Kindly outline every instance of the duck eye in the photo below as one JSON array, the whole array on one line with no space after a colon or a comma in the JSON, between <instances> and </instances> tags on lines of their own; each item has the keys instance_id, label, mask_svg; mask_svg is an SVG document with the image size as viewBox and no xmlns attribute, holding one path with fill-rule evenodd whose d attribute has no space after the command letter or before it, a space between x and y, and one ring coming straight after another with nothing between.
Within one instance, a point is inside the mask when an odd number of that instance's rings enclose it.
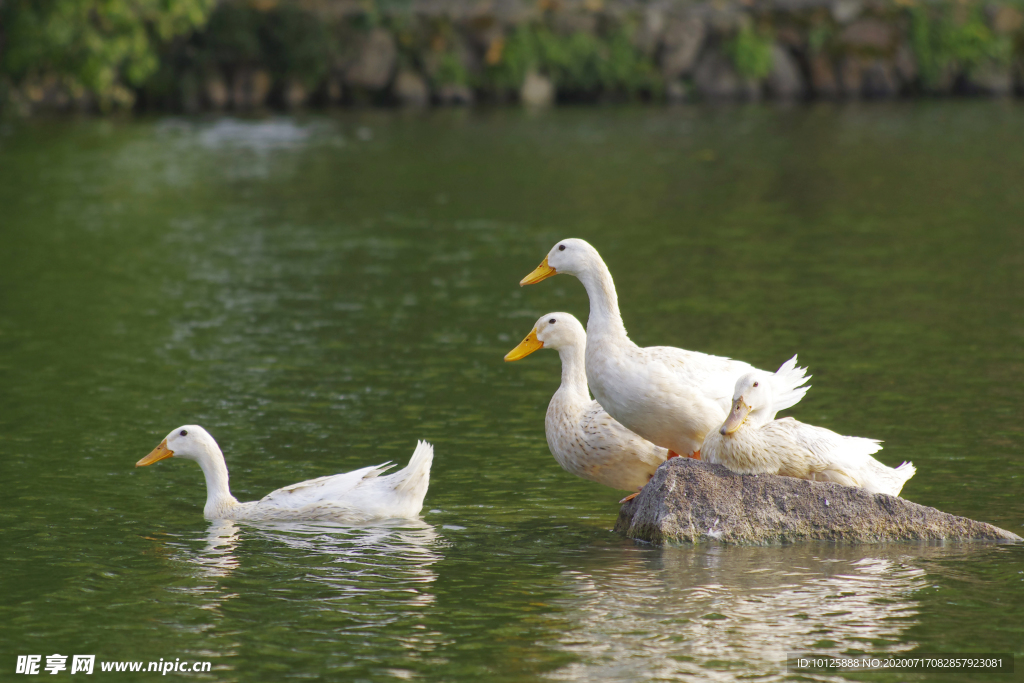
<instances>
[{"instance_id":1,"label":"duck eye","mask_svg":"<svg viewBox=\"0 0 1024 683\"><path fill-rule=\"evenodd\" d=\"M758 382L754 382L752 386L755 387L755 388L759 386L759 384Z\"/></svg>"},{"instance_id":2,"label":"duck eye","mask_svg":"<svg viewBox=\"0 0 1024 683\"><path fill-rule=\"evenodd\" d=\"M556 319L552 318L549 321L550 324L554 324L556 323Z\"/></svg>"},{"instance_id":3,"label":"duck eye","mask_svg":"<svg viewBox=\"0 0 1024 683\"><path fill-rule=\"evenodd\" d=\"M564 244L560 245L558 246L559 251L564 251L565 249L566 248Z\"/></svg>"},{"instance_id":4,"label":"duck eye","mask_svg":"<svg viewBox=\"0 0 1024 683\"><path fill-rule=\"evenodd\" d=\"M187 436L188 433L187 430L184 430L184 429L180 431L179 435L185 437L183 436Z\"/></svg>"}]
</instances>

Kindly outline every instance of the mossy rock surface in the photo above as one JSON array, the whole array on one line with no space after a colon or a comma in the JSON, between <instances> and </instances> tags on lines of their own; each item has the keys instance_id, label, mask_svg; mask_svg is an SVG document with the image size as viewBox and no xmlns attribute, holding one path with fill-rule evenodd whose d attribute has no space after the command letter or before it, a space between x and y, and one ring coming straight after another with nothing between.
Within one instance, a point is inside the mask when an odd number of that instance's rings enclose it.
<instances>
[{"instance_id":1,"label":"mossy rock surface","mask_svg":"<svg viewBox=\"0 0 1024 683\"><path fill-rule=\"evenodd\" d=\"M739 475L722 466L684 458L673 458L661 466L639 496L623 505L614 530L634 539L659 544L716 542L732 544L767 545L808 540L820 540L847 543L956 540L1023 541L1020 536L986 523L959 517L897 497L869 493L861 489L773 475Z\"/></svg>"}]
</instances>

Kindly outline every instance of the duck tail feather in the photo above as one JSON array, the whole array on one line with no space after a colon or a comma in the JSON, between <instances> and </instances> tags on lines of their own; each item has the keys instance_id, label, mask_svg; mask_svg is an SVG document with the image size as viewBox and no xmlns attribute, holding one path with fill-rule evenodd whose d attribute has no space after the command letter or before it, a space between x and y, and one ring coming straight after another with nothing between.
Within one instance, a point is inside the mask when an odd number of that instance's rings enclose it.
<instances>
[{"instance_id":1,"label":"duck tail feather","mask_svg":"<svg viewBox=\"0 0 1024 683\"><path fill-rule=\"evenodd\" d=\"M433 447L430 443L420 440L406 468L398 472L395 476L400 478L399 482L395 488L399 490L410 490L423 483L428 483L433 457Z\"/></svg>"},{"instance_id":2,"label":"duck tail feather","mask_svg":"<svg viewBox=\"0 0 1024 683\"><path fill-rule=\"evenodd\" d=\"M903 483L907 481L916 474L916 469L911 461L905 461L893 471L898 475Z\"/></svg>"},{"instance_id":3,"label":"duck tail feather","mask_svg":"<svg viewBox=\"0 0 1024 683\"><path fill-rule=\"evenodd\" d=\"M803 386L812 376L806 375L807 367L797 367L797 354L781 365L772 378L773 407L777 412L791 407L797 403L804 397L810 386Z\"/></svg>"}]
</instances>

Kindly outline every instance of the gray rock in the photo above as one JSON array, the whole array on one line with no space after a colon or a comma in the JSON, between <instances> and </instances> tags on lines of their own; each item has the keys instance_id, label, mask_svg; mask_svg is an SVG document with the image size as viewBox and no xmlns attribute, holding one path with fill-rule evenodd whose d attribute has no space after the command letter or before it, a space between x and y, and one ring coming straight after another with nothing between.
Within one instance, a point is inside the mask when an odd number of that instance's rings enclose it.
<instances>
[{"instance_id":1,"label":"gray rock","mask_svg":"<svg viewBox=\"0 0 1024 683\"><path fill-rule=\"evenodd\" d=\"M396 77L392 88L392 92L396 99L404 106L419 107L426 107L430 101L430 89L424 78L412 71L402 70Z\"/></svg>"},{"instance_id":2,"label":"gray rock","mask_svg":"<svg viewBox=\"0 0 1024 683\"><path fill-rule=\"evenodd\" d=\"M448 84L440 86L438 90L438 98L442 105L468 105L473 104L475 98L472 89L466 85L458 84Z\"/></svg>"},{"instance_id":3,"label":"gray rock","mask_svg":"<svg viewBox=\"0 0 1024 683\"><path fill-rule=\"evenodd\" d=\"M557 32L563 35L570 35L574 33L580 33L593 34L597 32L598 24L598 15L594 12L590 11L585 8L578 8L575 10L568 10L555 13L554 18L555 27Z\"/></svg>"},{"instance_id":4,"label":"gray rock","mask_svg":"<svg viewBox=\"0 0 1024 683\"><path fill-rule=\"evenodd\" d=\"M878 19L862 19L850 24L844 28L839 37L840 43L852 49L880 52L891 52L896 34L894 26Z\"/></svg>"},{"instance_id":5,"label":"gray rock","mask_svg":"<svg viewBox=\"0 0 1024 683\"><path fill-rule=\"evenodd\" d=\"M309 96L307 88L300 82L290 78L285 84L283 94L284 102L288 108L297 108L303 106L306 102Z\"/></svg>"},{"instance_id":6,"label":"gray rock","mask_svg":"<svg viewBox=\"0 0 1024 683\"><path fill-rule=\"evenodd\" d=\"M959 69L957 65L950 63L941 67L938 72L931 81L922 82L923 89L926 92L938 95L948 95L952 93L957 83L959 75Z\"/></svg>"},{"instance_id":7,"label":"gray rock","mask_svg":"<svg viewBox=\"0 0 1024 683\"><path fill-rule=\"evenodd\" d=\"M24 95L33 108L41 110L61 110L67 108L71 100L67 90L59 80L54 75L48 75L41 78L29 78L23 88Z\"/></svg>"},{"instance_id":8,"label":"gray rock","mask_svg":"<svg viewBox=\"0 0 1024 683\"><path fill-rule=\"evenodd\" d=\"M641 22L632 37L632 42L635 48L646 56L653 56L662 40L666 25L666 16L663 8L655 3L647 6L644 10Z\"/></svg>"},{"instance_id":9,"label":"gray rock","mask_svg":"<svg viewBox=\"0 0 1024 683\"><path fill-rule=\"evenodd\" d=\"M328 79L326 86L326 93L328 101L333 104L339 103L343 100L344 94L343 84L339 78L333 76Z\"/></svg>"},{"instance_id":10,"label":"gray rock","mask_svg":"<svg viewBox=\"0 0 1024 683\"><path fill-rule=\"evenodd\" d=\"M806 89L805 83L796 59L782 46L777 43L772 46L772 68L767 77L766 82L768 90L775 99L788 100L803 98Z\"/></svg>"},{"instance_id":11,"label":"gray rock","mask_svg":"<svg viewBox=\"0 0 1024 683\"><path fill-rule=\"evenodd\" d=\"M730 3L708 2L701 6L701 15L711 32L719 36L732 35L743 25L749 25L751 21L751 15L738 3Z\"/></svg>"},{"instance_id":12,"label":"gray rock","mask_svg":"<svg viewBox=\"0 0 1024 683\"><path fill-rule=\"evenodd\" d=\"M987 63L972 71L968 77L969 86L973 91L997 97L1005 97L1011 94L1013 90L1013 75L1010 67L991 63Z\"/></svg>"},{"instance_id":13,"label":"gray rock","mask_svg":"<svg viewBox=\"0 0 1024 683\"><path fill-rule=\"evenodd\" d=\"M759 95L759 89L757 84L741 76L727 57L718 50L710 50L703 54L694 72L694 81L697 90L703 98L714 101L744 99L757 99Z\"/></svg>"},{"instance_id":14,"label":"gray rock","mask_svg":"<svg viewBox=\"0 0 1024 683\"><path fill-rule=\"evenodd\" d=\"M665 97L667 101L672 104L680 104L688 102L691 98L691 94L689 89L685 83L681 81L669 81L665 86Z\"/></svg>"},{"instance_id":15,"label":"gray rock","mask_svg":"<svg viewBox=\"0 0 1024 683\"><path fill-rule=\"evenodd\" d=\"M232 85L231 99L233 106L237 109L250 109L263 106L271 90L272 80L269 72L263 69L252 69L244 68L235 72Z\"/></svg>"},{"instance_id":16,"label":"gray rock","mask_svg":"<svg viewBox=\"0 0 1024 683\"><path fill-rule=\"evenodd\" d=\"M183 75L180 84L181 102L183 110L188 114L194 114L199 112L201 108L201 96L200 85L194 73L188 72Z\"/></svg>"},{"instance_id":17,"label":"gray rock","mask_svg":"<svg viewBox=\"0 0 1024 683\"><path fill-rule=\"evenodd\" d=\"M890 98L899 94L900 86L896 68L893 63L885 59L859 56L855 55L846 55L841 62L840 75L843 95L850 98L866 97L871 98Z\"/></svg>"},{"instance_id":18,"label":"gray rock","mask_svg":"<svg viewBox=\"0 0 1024 683\"><path fill-rule=\"evenodd\" d=\"M531 70L526 76L520 90L520 101L527 106L536 107L544 107L549 106L554 102L555 96L555 88L550 79Z\"/></svg>"},{"instance_id":19,"label":"gray rock","mask_svg":"<svg viewBox=\"0 0 1024 683\"><path fill-rule=\"evenodd\" d=\"M664 79L670 81L691 73L705 39L707 31L705 23L699 17L686 17L684 18L673 18L667 22L663 38L663 51L661 57L661 68Z\"/></svg>"},{"instance_id":20,"label":"gray rock","mask_svg":"<svg viewBox=\"0 0 1024 683\"><path fill-rule=\"evenodd\" d=\"M364 36L360 42L355 60L345 69L345 81L350 85L375 90L380 90L387 86L390 81L397 62L397 50L394 40L389 32L383 29L374 29Z\"/></svg>"},{"instance_id":21,"label":"gray rock","mask_svg":"<svg viewBox=\"0 0 1024 683\"><path fill-rule=\"evenodd\" d=\"M898 76L904 85L909 86L915 82L918 76L919 72L917 60L913 50L908 43L904 43L898 49L895 56L894 65Z\"/></svg>"},{"instance_id":22,"label":"gray rock","mask_svg":"<svg viewBox=\"0 0 1024 683\"><path fill-rule=\"evenodd\" d=\"M811 56L809 60L811 85L814 93L818 98L833 99L839 96L840 88L835 68L830 58L825 53L818 53Z\"/></svg>"},{"instance_id":23,"label":"gray rock","mask_svg":"<svg viewBox=\"0 0 1024 683\"><path fill-rule=\"evenodd\" d=\"M846 24L860 16L863 10L863 0L835 0L831 6L831 13L834 20L840 24Z\"/></svg>"},{"instance_id":24,"label":"gray rock","mask_svg":"<svg viewBox=\"0 0 1024 683\"><path fill-rule=\"evenodd\" d=\"M896 96L899 91L899 84L894 65L885 60L875 59L863 64L862 71L863 92L867 97L876 98L890 98Z\"/></svg>"},{"instance_id":25,"label":"gray rock","mask_svg":"<svg viewBox=\"0 0 1024 683\"><path fill-rule=\"evenodd\" d=\"M776 42L785 47L801 52L805 51L807 47L807 34L803 28L792 23L779 21L773 28Z\"/></svg>"},{"instance_id":26,"label":"gray rock","mask_svg":"<svg viewBox=\"0 0 1024 683\"><path fill-rule=\"evenodd\" d=\"M864 93L864 81L863 64L861 59L854 55L847 55L840 61L840 79L841 91L844 97L851 98L860 98Z\"/></svg>"},{"instance_id":27,"label":"gray rock","mask_svg":"<svg viewBox=\"0 0 1024 683\"><path fill-rule=\"evenodd\" d=\"M226 84L223 78L218 72L209 76L204 85L204 91L207 103L209 107L215 110L223 110L227 105L230 94Z\"/></svg>"},{"instance_id":28,"label":"gray rock","mask_svg":"<svg viewBox=\"0 0 1024 683\"><path fill-rule=\"evenodd\" d=\"M812 539L848 543L871 543L914 540L991 540L1022 541L1021 537L992 525L955 516L896 497L831 483L815 482L773 475L738 475L722 466L684 458L673 458L662 465L637 497L622 507L614 530L634 539L655 543L693 543L715 541L733 544L765 545Z\"/></svg>"},{"instance_id":29,"label":"gray rock","mask_svg":"<svg viewBox=\"0 0 1024 683\"><path fill-rule=\"evenodd\" d=\"M1024 13L1019 9L1008 4L1001 5L990 5L988 9L990 14L990 24L994 32L999 35L1011 35L1019 31L1024 25Z\"/></svg>"},{"instance_id":30,"label":"gray rock","mask_svg":"<svg viewBox=\"0 0 1024 683\"><path fill-rule=\"evenodd\" d=\"M494 0L486 5L497 21L504 24L517 25L542 18L544 10L541 3L523 0ZM417 12L422 11L417 4Z\"/></svg>"}]
</instances>

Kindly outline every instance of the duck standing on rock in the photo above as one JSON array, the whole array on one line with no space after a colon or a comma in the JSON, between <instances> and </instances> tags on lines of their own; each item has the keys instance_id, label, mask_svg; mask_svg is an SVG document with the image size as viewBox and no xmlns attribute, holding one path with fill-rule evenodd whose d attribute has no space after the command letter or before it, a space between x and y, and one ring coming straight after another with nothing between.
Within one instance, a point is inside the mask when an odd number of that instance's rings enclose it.
<instances>
[{"instance_id":1,"label":"duck standing on rock","mask_svg":"<svg viewBox=\"0 0 1024 683\"><path fill-rule=\"evenodd\" d=\"M597 401L591 400L584 368L584 351L587 334L577 319L569 313L555 312L541 317L524 341L504 357L507 362L519 360L542 348L558 350L562 366L562 382L549 403L545 420L545 432L550 451L562 468L575 475L616 489L636 491L644 486L668 455L667 449L652 444L627 429L609 415Z\"/></svg>"},{"instance_id":2,"label":"duck standing on rock","mask_svg":"<svg viewBox=\"0 0 1024 683\"><path fill-rule=\"evenodd\" d=\"M208 494L203 516L210 520L267 521L334 520L348 522L360 522L372 519L416 517L420 513L428 486L434 448L425 441L419 441L407 467L391 475L381 476L393 464L387 463L340 474L326 476L302 482L274 491L258 501L241 503L230 493L227 467L221 450L211 435L199 425L185 425L174 430L150 453L136 463L136 467L149 465L169 457L183 458L196 461L204 472Z\"/></svg>"},{"instance_id":3,"label":"duck standing on rock","mask_svg":"<svg viewBox=\"0 0 1024 683\"><path fill-rule=\"evenodd\" d=\"M599 404L617 421L646 440L671 450L670 455L700 456L700 448L706 434L720 425L729 413L732 392L738 378L756 369L746 362L671 347L639 347L628 338L620 313L614 283L607 267L594 247L580 239L565 239L556 244L538 267L521 281L521 285L534 284L559 273L574 275L582 282L589 296L590 312L586 336L585 368L587 381ZM806 392L806 369L797 367L795 355L770 378L776 399L774 410L781 410L797 403Z\"/></svg>"},{"instance_id":4,"label":"duck standing on rock","mask_svg":"<svg viewBox=\"0 0 1024 683\"><path fill-rule=\"evenodd\" d=\"M818 481L827 481L864 489L872 493L882 493L898 496L904 485L917 471L911 462L905 462L895 469L886 466L871 456L882 448L878 440L840 435L827 429L802 423L790 417L775 420L771 383L762 371L745 374L736 383L731 411L720 428L709 432L702 445L702 459L707 462L720 464L739 474L773 474Z\"/></svg>"}]
</instances>

